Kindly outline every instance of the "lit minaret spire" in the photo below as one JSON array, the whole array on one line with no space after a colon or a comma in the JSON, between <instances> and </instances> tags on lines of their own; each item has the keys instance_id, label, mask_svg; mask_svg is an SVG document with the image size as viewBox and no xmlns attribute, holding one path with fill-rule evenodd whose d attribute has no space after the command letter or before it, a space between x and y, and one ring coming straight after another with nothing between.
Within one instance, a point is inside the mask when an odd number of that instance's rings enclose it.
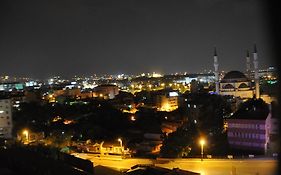
<instances>
[{"instance_id":1,"label":"lit minaret spire","mask_svg":"<svg viewBox=\"0 0 281 175\"><path fill-rule=\"evenodd\" d=\"M254 46L253 58L254 56L253 64L254 62L254 70L255 76L254 74L255 84L255 95L257 99L260 98L259 80L258 69L258 58L256 44Z\"/></svg>"},{"instance_id":2,"label":"lit minaret spire","mask_svg":"<svg viewBox=\"0 0 281 175\"><path fill-rule=\"evenodd\" d=\"M215 78L216 92L216 94L219 94L219 73L218 68L219 66L217 53L216 48L215 46L214 51L214 64L215 72L214 70Z\"/></svg>"},{"instance_id":3,"label":"lit minaret spire","mask_svg":"<svg viewBox=\"0 0 281 175\"><path fill-rule=\"evenodd\" d=\"M251 65L250 61L250 57L249 50L247 50L246 59L246 73L249 79L251 76L251 66L250 63Z\"/></svg>"}]
</instances>

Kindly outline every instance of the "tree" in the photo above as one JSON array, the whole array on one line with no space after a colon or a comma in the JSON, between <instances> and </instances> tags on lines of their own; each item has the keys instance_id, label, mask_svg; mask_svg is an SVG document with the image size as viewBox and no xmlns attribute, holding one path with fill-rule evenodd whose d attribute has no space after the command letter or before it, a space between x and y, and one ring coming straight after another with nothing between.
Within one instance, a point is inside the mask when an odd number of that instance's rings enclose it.
<instances>
[{"instance_id":1,"label":"tree","mask_svg":"<svg viewBox=\"0 0 281 175\"><path fill-rule=\"evenodd\" d=\"M185 157L189 155L192 151L192 148L196 141L197 136L198 138L198 133L193 124L189 125L191 126L183 126L179 128L174 132L170 134L165 138L163 142L163 146L161 148L160 155L163 157L176 158L181 157Z\"/></svg>"},{"instance_id":2,"label":"tree","mask_svg":"<svg viewBox=\"0 0 281 175\"><path fill-rule=\"evenodd\" d=\"M204 136L208 142L208 148L209 153L221 154L226 150L224 149L219 150L215 148L217 148L221 145L227 146L227 138L225 133L223 133L223 125L224 121L223 117L228 113L230 113L230 106L225 99L221 96L204 93L193 93L187 95L187 103L192 104L188 109L188 118L185 124L175 132L170 134L164 141L161 150L161 155L167 157L179 157L186 153L188 149L188 155L197 155L200 153L200 149L198 145L198 140L200 136Z\"/></svg>"}]
</instances>

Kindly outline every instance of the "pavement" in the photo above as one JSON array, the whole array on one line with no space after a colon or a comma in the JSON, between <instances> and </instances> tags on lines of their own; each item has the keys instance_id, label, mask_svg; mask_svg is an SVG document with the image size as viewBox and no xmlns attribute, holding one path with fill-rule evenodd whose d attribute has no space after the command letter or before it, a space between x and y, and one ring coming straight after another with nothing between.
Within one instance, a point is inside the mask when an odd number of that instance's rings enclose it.
<instances>
[{"instance_id":1,"label":"pavement","mask_svg":"<svg viewBox=\"0 0 281 175\"><path fill-rule=\"evenodd\" d=\"M94 171L95 175L122 175L122 172L113 168L103 166L99 165L97 167L96 165Z\"/></svg>"},{"instance_id":2,"label":"pavement","mask_svg":"<svg viewBox=\"0 0 281 175\"><path fill-rule=\"evenodd\" d=\"M278 175L277 171L278 161L275 159L266 158L260 159L253 159L255 158L247 159L204 159L202 162L201 159L195 159L191 158L185 159L146 159L136 158L120 159L122 158L117 156L111 157L112 156L99 157L95 156L97 155L82 153L74 153L73 155L81 158L90 160L93 162L95 169L99 166L106 167L119 172L129 169L133 166L137 164L145 164L158 166L160 167L172 169L173 168L179 168L184 170L196 172L202 175ZM99 175L98 173L95 174Z\"/></svg>"}]
</instances>

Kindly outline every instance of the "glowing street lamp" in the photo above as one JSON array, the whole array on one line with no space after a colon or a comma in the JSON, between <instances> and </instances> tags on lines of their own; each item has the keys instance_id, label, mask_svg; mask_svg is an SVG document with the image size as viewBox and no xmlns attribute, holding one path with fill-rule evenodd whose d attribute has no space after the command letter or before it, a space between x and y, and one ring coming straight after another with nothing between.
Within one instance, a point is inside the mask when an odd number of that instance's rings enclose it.
<instances>
[{"instance_id":1,"label":"glowing street lamp","mask_svg":"<svg viewBox=\"0 0 281 175\"><path fill-rule=\"evenodd\" d=\"M205 141L202 137L199 142L201 146L201 161L203 161L204 147Z\"/></svg>"},{"instance_id":2,"label":"glowing street lamp","mask_svg":"<svg viewBox=\"0 0 281 175\"><path fill-rule=\"evenodd\" d=\"M25 135L26 139L27 144L29 141L29 134L28 130L25 130L21 133L24 135Z\"/></svg>"},{"instance_id":3,"label":"glowing street lamp","mask_svg":"<svg viewBox=\"0 0 281 175\"><path fill-rule=\"evenodd\" d=\"M122 143L122 139L120 138L118 138L119 143L120 141L121 151L122 155L124 150Z\"/></svg>"},{"instance_id":4,"label":"glowing street lamp","mask_svg":"<svg viewBox=\"0 0 281 175\"><path fill-rule=\"evenodd\" d=\"M120 143L121 149L122 147L122 139L120 138L118 138L118 140Z\"/></svg>"}]
</instances>

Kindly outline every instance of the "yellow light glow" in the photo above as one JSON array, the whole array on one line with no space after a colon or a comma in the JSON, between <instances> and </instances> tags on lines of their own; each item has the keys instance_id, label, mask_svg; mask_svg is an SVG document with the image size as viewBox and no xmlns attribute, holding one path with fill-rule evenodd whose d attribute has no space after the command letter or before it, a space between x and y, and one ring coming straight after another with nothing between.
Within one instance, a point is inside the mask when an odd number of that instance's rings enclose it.
<instances>
[{"instance_id":1,"label":"yellow light glow","mask_svg":"<svg viewBox=\"0 0 281 175\"><path fill-rule=\"evenodd\" d=\"M123 150L122 146L123 148L122 139L120 138L118 138L118 140L120 143L120 145L122 149Z\"/></svg>"},{"instance_id":2,"label":"yellow light glow","mask_svg":"<svg viewBox=\"0 0 281 175\"><path fill-rule=\"evenodd\" d=\"M53 118L52 122L56 122L60 120L61 120L63 119L59 116L57 116Z\"/></svg>"},{"instance_id":3,"label":"yellow light glow","mask_svg":"<svg viewBox=\"0 0 281 175\"><path fill-rule=\"evenodd\" d=\"M72 120L64 120L63 124L64 123L66 125L74 123L74 121Z\"/></svg>"},{"instance_id":4,"label":"yellow light glow","mask_svg":"<svg viewBox=\"0 0 281 175\"><path fill-rule=\"evenodd\" d=\"M21 133L27 137L28 135L28 130L25 130Z\"/></svg>"},{"instance_id":5,"label":"yellow light glow","mask_svg":"<svg viewBox=\"0 0 281 175\"><path fill-rule=\"evenodd\" d=\"M169 103L164 103L161 108L160 110L163 111L171 111L172 109Z\"/></svg>"},{"instance_id":6,"label":"yellow light glow","mask_svg":"<svg viewBox=\"0 0 281 175\"><path fill-rule=\"evenodd\" d=\"M29 131L27 130L23 130L22 134L25 136L24 143L24 144L28 144L29 142Z\"/></svg>"},{"instance_id":7,"label":"yellow light glow","mask_svg":"<svg viewBox=\"0 0 281 175\"><path fill-rule=\"evenodd\" d=\"M135 121L136 120L134 116L131 116L131 121Z\"/></svg>"},{"instance_id":8,"label":"yellow light glow","mask_svg":"<svg viewBox=\"0 0 281 175\"><path fill-rule=\"evenodd\" d=\"M205 141L202 137L199 142L201 144L199 145L204 145L205 143Z\"/></svg>"}]
</instances>

